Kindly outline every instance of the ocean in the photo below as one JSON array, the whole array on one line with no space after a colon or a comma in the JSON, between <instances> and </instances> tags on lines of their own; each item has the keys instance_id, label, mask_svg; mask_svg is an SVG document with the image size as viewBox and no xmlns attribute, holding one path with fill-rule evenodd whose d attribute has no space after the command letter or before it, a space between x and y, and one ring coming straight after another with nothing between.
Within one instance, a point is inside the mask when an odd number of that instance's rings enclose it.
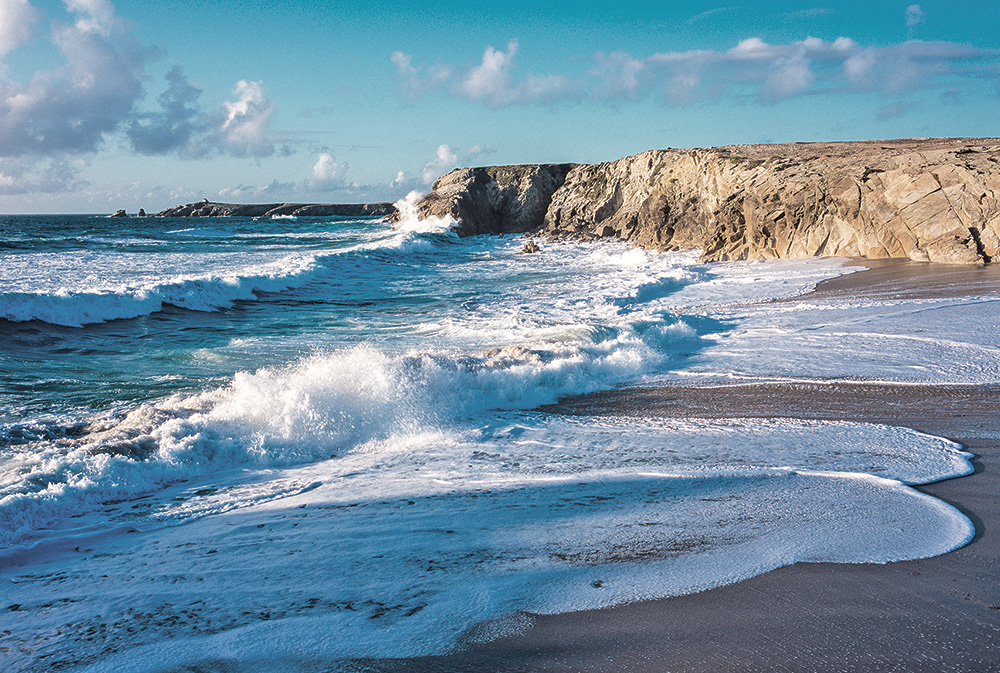
<instances>
[{"instance_id":1,"label":"ocean","mask_svg":"<svg viewBox=\"0 0 1000 673\"><path fill-rule=\"evenodd\" d=\"M458 237L446 221L390 223L344 218L110 218L95 216L2 216L0 222L0 651L7 670L161 671L205 660L236 662L251 671L301 663L435 654L527 627L533 614L586 609L705 590L799 561L882 562L939 555L968 543L975 531L963 513L911 487L971 472L970 455L951 441L902 428L853 422L770 419L652 419L558 414L561 397L630 386L791 380L953 384L1000 382L997 298L809 298L818 282L858 270L842 258L702 264L696 252L655 253L616 243L541 243L541 253L521 254L524 238Z\"/></svg>"}]
</instances>

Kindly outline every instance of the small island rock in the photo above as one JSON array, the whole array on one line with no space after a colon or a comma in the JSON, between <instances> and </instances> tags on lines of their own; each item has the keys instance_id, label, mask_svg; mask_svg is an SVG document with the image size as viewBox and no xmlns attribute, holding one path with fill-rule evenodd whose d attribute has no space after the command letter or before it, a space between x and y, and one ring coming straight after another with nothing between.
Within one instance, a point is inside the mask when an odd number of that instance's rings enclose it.
<instances>
[{"instance_id":1,"label":"small island rock","mask_svg":"<svg viewBox=\"0 0 1000 673\"><path fill-rule=\"evenodd\" d=\"M540 252L540 248L534 240L534 239L529 238L527 242L523 247L520 252L525 254L536 253Z\"/></svg>"}]
</instances>

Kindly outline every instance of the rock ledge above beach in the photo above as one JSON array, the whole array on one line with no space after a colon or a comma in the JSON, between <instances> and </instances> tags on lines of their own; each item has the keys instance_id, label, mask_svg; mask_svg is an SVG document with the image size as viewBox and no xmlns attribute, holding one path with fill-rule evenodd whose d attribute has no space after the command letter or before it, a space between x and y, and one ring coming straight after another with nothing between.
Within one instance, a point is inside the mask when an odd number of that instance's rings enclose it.
<instances>
[{"instance_id":1,"label":"rock ledge above beach","mask_svg":"<svg viewBox=\"0 0 1000 673\"><path fill-rule=\"evenodd\" d=\"M553 239L618 239L656 250L701 248L704 261L791 258L831 255L908 259L947 263L982 264L1000 256L1000 139L918 139L907 140L731 146L707 149L657 150L595 165L554 164L457 169L440 178L418 204L419 217L451 215L458 221L460 235L535 232Z\"/></svg>"},{"instance_id":2,"label":"rock ledge above beach","mask_svg":"<svg viewBox=\"0 0 1000 673\"><path fill-rule=\"evenodd\" d=\"M199 202L171 207L156 213L156 217L207 217L230 216L250 217L287 216L331 216L354 217L387 217L397 212L395 206L390 203L350 204L312 204L290 203L254 204L235 204L211 202L206 199Z\"/></svg>"}]
</instances>

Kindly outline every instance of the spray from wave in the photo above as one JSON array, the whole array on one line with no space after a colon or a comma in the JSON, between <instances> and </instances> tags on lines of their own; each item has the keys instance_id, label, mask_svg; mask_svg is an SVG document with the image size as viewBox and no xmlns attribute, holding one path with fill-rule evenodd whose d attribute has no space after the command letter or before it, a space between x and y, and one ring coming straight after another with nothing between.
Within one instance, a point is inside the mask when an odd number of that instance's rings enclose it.
<instances>
[{"instance_id":1,"label":"spray from wave","mask_svg":"<svg viewBox=\"0 0 1000 673\"><path fill-rule=\"evenodd\" d=\"M304 463L377 448L403 437L449 430L488 410L533 408L567 394L597 390L634 377L665 362L664 343L689 341L697 336L682 320L651 327L591 331L578 341L487 349L478 353L416 352L393 356L366 345L310 357L289 366L237 373L229 385L196 395L141 406L123 417L97 421L79 438L24 443L0 467L0 530L8 535L7 543L29 532L39 524L106 501L131 497L170 482L240 466L260 468Z\"/></svg>"},{"instance_id":2,"label":"spray from wave","mask_svg":"<svg viewBox=\"0 0 1000 673\"><path fill-rule=\"evenodd\" d=\"M419 215L418 204L423 195L418 191L412 191L395 203L399 216L395 228L401 231L416 233L443 233L453 230L458 224L456 220L449 215L443 217L437 216L431 216L420 219Z\"/></svg>"}]
</instances>

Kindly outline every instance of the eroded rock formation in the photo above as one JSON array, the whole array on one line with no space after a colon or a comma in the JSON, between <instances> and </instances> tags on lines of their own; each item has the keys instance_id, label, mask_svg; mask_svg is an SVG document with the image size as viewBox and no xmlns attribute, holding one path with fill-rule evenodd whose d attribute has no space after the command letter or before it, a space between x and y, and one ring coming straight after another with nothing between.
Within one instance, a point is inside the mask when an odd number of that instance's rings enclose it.
<instances>
[{"instance_id":1,"label":"eroded rock formation","mask_svg":"<svg viewBox=\"0 0 1000 673\"><path fill-rule=\"evenodd\" d=\"M877 258L898 257L946 263L983 264L1000 255L1000 139L930 139L911 140L736 146L707 149L651 151L611 162L591 165L539 165L459 169L443 176L417 205L421 217L450 215L459 221L460 234L531 232L552 238L594 239L611 237L655 249L702 248L704 260L766 259L837 255Z\"/></svg>"},{"instance_id":2,"label":"eroded rock formation","mask_svg":"<svg viewBox=\"0 0 1000 673\"><path fill-rule=\"evenodd\" d=\"M451 216L459 222L459 232L463 235L520 233L539 229L545 219L553 194L564 184L573 164L546 164L540 165L502 166L455 169L434 183L432 191L418 203L420 218Z\"/></svg>"}]
</instances>

